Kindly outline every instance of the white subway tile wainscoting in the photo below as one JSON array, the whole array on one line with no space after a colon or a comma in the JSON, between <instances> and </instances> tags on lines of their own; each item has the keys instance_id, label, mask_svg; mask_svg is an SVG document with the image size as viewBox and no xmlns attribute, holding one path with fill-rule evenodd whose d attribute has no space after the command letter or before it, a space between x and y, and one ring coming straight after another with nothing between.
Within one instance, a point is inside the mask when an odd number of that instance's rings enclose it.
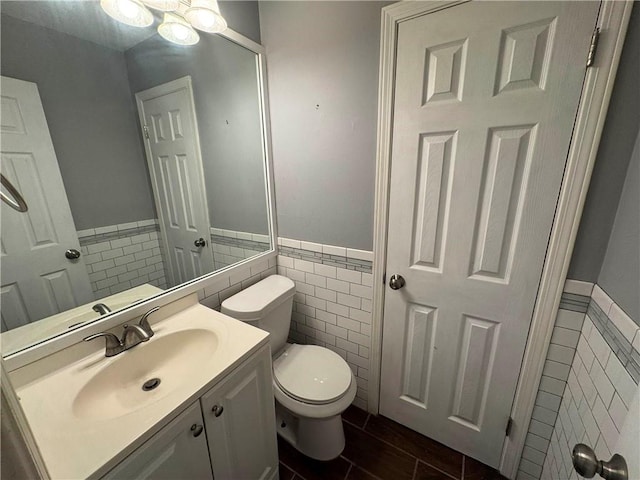
<instances>
[{"instance_id":1,"label":"white subway tile wainscoting","mask_svg":"<svg viewBox=\"0 0 640 480\"><path fill-rule=\"evenodd\" d=\"M214 264L215 271L263 252L269 250L270 246L270 236L266 234L257 234L246 232L214 228L210 228L210 239L213 252Z\"/></svg>"},{"instance_id":2,"label":"white subway tile wainscoting","mask_svg":"<svg viewBox=\"0 0 640 480\"><path fill-rule=\"evenodd\" d=\"M79 242L91 284L92 290L96 298L103 298L146 283L165 289L167 285L163 255L159 235L159 228L157 219L150 219L141 221L107 226L78 231Z\"/></svg>"},{"instance_id":3,"label":"white subway tile wainscoting","mask_svg":"<svg viewBox=\"0 0 640 480\"><path fill-rule=\"evenodd\" d=\"M571 452L575 444L584 443L591 446L599 459L609 460L640 378L640 329L598 285L594 287L591 296L584 296L585 290L578 284L571 286L568 281L563 295L554 330L517 478L525 480L538 479L579 479L572 465Z\"/></svg>"},{"instance_id":4,"label":"white subway tile wainscoting","mask_svg":"<svg viewBox=\"0 0 640 480\"><path fill-rule=\"evenodd\" d=\"M372 252L282 238L278 238L278 273L292 279L296 285L290 333L290 341L303 344L316 344L333 350L345 359L355 373L358 389L354 405L366 410L369 372L369 353L371 340L372 280Z\"/></svg>"}]
</instances>

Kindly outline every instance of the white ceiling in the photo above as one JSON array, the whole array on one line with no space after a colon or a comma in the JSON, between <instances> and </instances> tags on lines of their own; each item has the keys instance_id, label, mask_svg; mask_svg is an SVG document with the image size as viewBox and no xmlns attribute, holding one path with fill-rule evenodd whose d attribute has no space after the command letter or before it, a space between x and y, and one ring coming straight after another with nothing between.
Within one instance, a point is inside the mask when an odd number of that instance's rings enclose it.
<instances>
[{"instance_id":1,"label":"white ceiling","mask_svg":"<svg viewBox=\"0 0 640 480\"><path fill-rule=\"evenodd\" d=\"M102 10L99 4L99 0L1 0L0 5L0 12L15 18L74 36L115 50L124 51L156 34L157 16L154 25L143 28L127 26L113 19Z\"/></svg>"}]
</instances>

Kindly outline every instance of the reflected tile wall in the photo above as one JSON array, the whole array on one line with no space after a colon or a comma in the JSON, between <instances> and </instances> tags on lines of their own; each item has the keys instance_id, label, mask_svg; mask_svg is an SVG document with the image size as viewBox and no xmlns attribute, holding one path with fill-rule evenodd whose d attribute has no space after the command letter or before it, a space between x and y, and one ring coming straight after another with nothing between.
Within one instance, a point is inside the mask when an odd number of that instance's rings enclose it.
<instances>
[{"instance_id":1,"label":"reflected tile wall","mask_svg":"<svg viewBox=\"0 0 640 480\"><path fill-rule=\"evenodd\" d=\"M270 249L270 238L268 235L256 234L245 232L228 230L215 228L210 228L210 235L211 246L213 251L214 265L215 271Z\"/></svg>"},{"instance_id":2,"label":"reflected tile wall","mask_svg":"<svg viewBox=\"0 0 640 480\"><path fill-rule=\"evenodd\" d=\"M88 272L92 290L96 299L102 298L147 283L166 290L167 286L164 261L159 236L159 229L157 218L142 221L120 224L78 231L79 240L84 261Z\"/></svg>"}]
</instances>

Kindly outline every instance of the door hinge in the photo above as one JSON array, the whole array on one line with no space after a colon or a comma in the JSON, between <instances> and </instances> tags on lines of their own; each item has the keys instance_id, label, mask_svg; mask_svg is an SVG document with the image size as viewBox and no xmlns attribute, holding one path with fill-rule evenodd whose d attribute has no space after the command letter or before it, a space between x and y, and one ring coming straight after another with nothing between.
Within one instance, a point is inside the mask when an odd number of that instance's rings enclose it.
<instances>
[{"instance_id":1,"label":"door hinge","mask_svg":"<svg viewBox=\"0 0 640 480\"><path fill-rule=\"evenodd\" d=\"M143 125L143 130L145 138L148 139L150 138L149 134L149 130L147 125Z\"/></svg>"},{"instance_id":2,"label":"door hinge","mask_svg":"<svg viewBox=\"0 0 640 480\"><path fill-rule=\"evenodd\" d=\"M596 27L592 35L586 65L587 68L593 66L598 45L599 38L600 34L600 28Z\"/></svg>"},{"instance_id":3,"label":"door hinge","mask_svg":"<svg viewBox=\"0 0 640 480\"><path fill-rule=\"evenodd\" d=\"M510 418L508 419L505 431L505 434L508 438L510 435L512 430L513 422L513 421L512 417L508 417Z\"/></svg>"}]
</instances>

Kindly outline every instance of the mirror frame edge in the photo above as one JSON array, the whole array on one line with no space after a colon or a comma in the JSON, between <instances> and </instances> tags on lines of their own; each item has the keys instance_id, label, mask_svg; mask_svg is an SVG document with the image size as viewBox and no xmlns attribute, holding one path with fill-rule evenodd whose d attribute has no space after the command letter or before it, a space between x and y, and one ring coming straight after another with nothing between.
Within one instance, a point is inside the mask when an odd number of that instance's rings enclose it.
<instances>
[{"instance_id":1,"label":"mirror frame edge","mask_svg":"<svg viewBox=\"0 0 640 480\"><path fill-rule=\"evenodd\" d=\"M69 332L65 332L4 356L0 355L4 370L8 373L80 342L89 335L110 329L142 315L155 306L161 307L204 289L222 278L228 278L234 273L277 257L278 239L271 141L271 130L265 53L266 49L262 45L229 28L224 32L216 34L255 53L258 78L260 113L263 126L262 131L262 146L263 150L268 223L271 239L271 246L269 250L228 267L207 274L177 286L141 302L116 312L103 319L99 319Z\"/></svg>"}]
</instances>

